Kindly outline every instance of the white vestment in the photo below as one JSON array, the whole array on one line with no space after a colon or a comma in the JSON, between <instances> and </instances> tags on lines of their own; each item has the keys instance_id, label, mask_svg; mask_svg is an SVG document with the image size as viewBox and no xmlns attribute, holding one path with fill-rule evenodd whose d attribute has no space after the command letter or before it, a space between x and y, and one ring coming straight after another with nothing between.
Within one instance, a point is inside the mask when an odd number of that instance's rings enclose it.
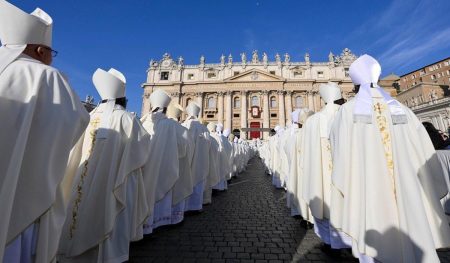
<instances>
[{"instance_id":1,"label":"white vestment","mask_svg":"<svg viewBox=\"0 0 450 263\"><path fill-rule=\"evenodd\" d=\"M89 120L89 116L77 96L70 87L66 79L55 69L25 55L20 55L17 59L7 65L0 66L4 70L0 72L0 120L1 124L0 149L0 205L1 209L0 222L0 263L4 254L5 247L16 239L33 224L39 223L32 250L36 252L33 256L36 262L49 262L55 259L59 240L66 214L66 202L64 198L71 189L71 185L66 183L66 179L70 180L72 174L65 175L66 170L72 170L67 166L70 150L82 134Z\"/></svg>"},{"instance_id":2,"label":"white vestment","mask_svg":"<svg viewBox=\"0 0 450 263\"><path fill-rule=\"evenodd\" d=\"M227 179L228 175L230 172L229 165L230 167L230 156L228 152L229 148L225 148L229 145L228 142L224 136L214 133L210 135L218 144L218 162L217 166L219 181L213 187L213 189L222 190L228 189L227 188Z\"/></svg>"},{"instance_id":3,"label":"white vestment","mask_svg":"<svg viewBox=\"0 0 450 263\"><path fill-rule=\"evenodd\" d=\"M439 262L435 248L450 246L450 230L438 199L446 194L445 183L442 178L435 151L426 130L413 113L406 106L400 105L407 118L407 123L394 124L388 108L382 97L373 94L373 114L368 123L356 119L354 115L355 99L344 104L336 115L330 136L333 161L331 211L331 225L350 235L353 240L353 252L356 257L360 254L384 262Z\"/></svg>"},{"instance_id":4,"label":"white vestment","mask_svg":"<svg viewBox=\"0 0 450 263\"><path fill-rule=\"evenodd\" d=\"M146 114L141 120L145 129L147 130L151 137L151 142L148 150L151 156L148 163L145 168L144 174L150 174L157 178L156 184L149 182L145 182L145 188L148 193L149 205L154 204L150 209L150 216L147 222L144 226L144 233L147 234L151 233L153 228L162 225L171 224L172 214L172 205L176 204L184 199L189 190L184 187L186 185L178 185L176 193L173 191L180 176L180 162L184 162L183 158L188 155L188 143L187 145L188 135L187 130L179 125L176 121L167 118L166 115L160 112Z\"/></svg>"},{"instance_id":5,"label":"white vestment","mask_svg":"<svg viewBox=\"0 0 450 263\"><path fill-rule=\"evenodd\" d=\"M220 147L218 141L212 136L210 136L210 149L209 154L210 158L209 165L209 172L205 184L203 198L203 204L210 204L212 201L212 188L220 182L220 158L219 160L220 154Z\"/></svg>"},{"instance_id":6,"label":"white vestment","mask_svg":"<svg viewBox=\"0 0 450 263\"><path fill-rule=\"evenodd\" d=\"M191 172L193 180L194 189L193 193L186 201L186 211L195 210L201 210L203 203L203 193L205 189L205 185L209 174L210 160L210 139L209 133L206 127L197 120L191 118L187 120L182 124L188 129L189 138L194 144Z\"/></svg>"},{"instance_id":7,"label":"white vestment","mask_svg":"<svg viewBox=\"0 0 450 263\"><path fill-rule=\"evenodd\" d=\"M302 183L303 187L302 192L303 199L307 202L310 209L311 214L314 218L315 231L326 244L331 244L330 230L329 226L330 210L331 182L332 164L330 143L329 142L329 131L336 113L339 109L339 105L329 103L320 111L307 119L303 128L303 136L301 165L303 170ZM332 247L343 247L338 244Z\"/></svg>"},{"instance_id":8,"label":"white vestment","mask_svg":"<svg viewBox=\"0 0 450 263\"><path fill-rule=\"evenodd\" d=\"M61 262L122 262L128 260L129 248L129 242L142 238L142 226L148 214L148 208L142 170L149 158L150 137L136 118L119 105L114 105L114 110L105 129L100 124L105 116L106 104L101 104L91 114L91 120L81 143L81 156L74 189L69 207L59 250Z\"/></svg>"}]
</instances>

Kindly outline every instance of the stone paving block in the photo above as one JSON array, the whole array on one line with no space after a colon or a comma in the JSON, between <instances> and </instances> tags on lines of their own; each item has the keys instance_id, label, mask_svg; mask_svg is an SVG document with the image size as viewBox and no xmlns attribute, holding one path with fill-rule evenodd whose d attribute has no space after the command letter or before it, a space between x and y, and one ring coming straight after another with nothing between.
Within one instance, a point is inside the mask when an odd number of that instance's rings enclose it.
<instances>
[{"instance_id":1,"label":"stone paving block","mask_svg":"<svg viewBox=\"0 0 450 263\"><path fill-rule=\"evenodd\" d=\"M153 234L145 236L143 240L130 243L130 262L144 263L155 262L212 262L216 263L227 262L340 262L350 263L359 261L351 255L351 251L343 250L337 252L324 250L321 240L317 237L312 229L305 229L299 218L290 217L290 211L286 207L285 191L281 189L275 189L271 183L271 177L265 174L264 168L259 158L255 158L250 161L248 170L232 180L227 191L214 191L211 205L204 206L203 211L199 213L188 213L182 223L174 226L166 226L156 229ZM450 249L445 249L438 252L441 262L450 262Z\"/></svg>"}]
</instances>

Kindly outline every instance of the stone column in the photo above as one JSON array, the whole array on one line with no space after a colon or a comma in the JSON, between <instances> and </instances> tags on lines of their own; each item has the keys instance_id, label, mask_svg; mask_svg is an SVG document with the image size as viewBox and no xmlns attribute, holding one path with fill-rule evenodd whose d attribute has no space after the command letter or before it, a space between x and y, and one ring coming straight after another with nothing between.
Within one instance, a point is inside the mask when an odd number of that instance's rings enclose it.
<instances>
[{"instance_id":1,"label":"stone column","mask_svg":"<svg viewBox=\"0 0 450 263\"><path fill-rule=\"evenodd\" d=\"M313 95L313 92L311 91L307 91L308 107L310 110L314 111Z\"/></svg>"},{"instance_id":2,"label":"stone column","mask_svg":"<svg viewBox=\"0 0 450 263\"><path fill-rule=\"evenodd\" d=\"M225 126L224 124L225 129L230 129L231 132L232 130L232 115L233 117L232 110L232 91L227 91L226 94L226 111Z\"/></svg>"},{"instance_id":3,"label":"stone column","mask_svg":"<svg viewBox=\"0 0 450 263\"><path fill-rule=\"evenodd\" d=\"M217 91L218 99L218 106L217 104L218 110L218 122L223 124L224 116L224 92L220 91L218 93Z\"/></svg>"},{"instance_id":4,"label":"stone column","mask_svg":"<svg viewBox=\"0 0 450 263\"><path fill-rule=\"evenodd\" d=\"M291 114L293 110L292 103L292 91L286 91L287 105L287 112L288 116L287 118L289 122L293 121L291 119Z\"/></svg>"},{"instance_id":5,"label":"stone column","mask_svg":"<svg viewBox=\"0 0 450 263\"><path fill-rule=\"evenodd\" d=\"M200 106L200 112L199 117L202 118L203 118L203 92L197 92L195 93L196 99L197 104Z\"/></svg>"},{"instance_id":6,"label":"stone column","mask_svg":"<svg viewBox=\"0 0 450 263\"><path fill-rule=\"evenodd\" d=\"M240 96L241 102L241 128L247 128L248 123L247 116L247 111L248 113L247 106L247 91L243 90L245 91L241 91L241 98ZM242 132L241 130L241 138L246 139L247 139L247 132Z\"/></svg>"},{"instance_id":7,"label":"stone column","mask_svg":"<svg viewBox=\"0 0 450 263\"><path fill-rule=\"evenodd\" d=\"M279 124L281 127L285 127L286 120L285 113L285 105L284 96L284 92L283 90L279 90L277 91L279 104L278 107L279 111L278 116L279 114Z\"/></svg>"},{"instance_id":8,"label":"stone column","mask_svg":"<svg viewBox=\"0 0 450 263\"><path fill-rule=\"evenodd\" d=\"M262 91L261 94L263 97L263 128L270 128L270 120L269 115L270 117L269 102L268 91ZM269 137L269 132L263 132L263 139L268 139Z\"/></svg>"}]
</instances>

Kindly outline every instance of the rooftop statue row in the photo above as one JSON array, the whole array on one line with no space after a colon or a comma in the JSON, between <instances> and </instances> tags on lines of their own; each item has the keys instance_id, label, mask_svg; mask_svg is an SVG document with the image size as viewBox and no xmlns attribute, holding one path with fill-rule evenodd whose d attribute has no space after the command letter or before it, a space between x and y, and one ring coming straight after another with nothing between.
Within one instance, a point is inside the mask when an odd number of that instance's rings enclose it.
<instances>
[{"instance_id":1,"label":"rooftop statue row","mask_svg":"<svg viewBox=\"0 0 450 263\"><path fill-rule=\"evenodd\" d=\"M291 64L291 59L290 54L286 53L282 56L277 52L274 57L276 61L272 62L269 62L268 54L265 52L262 53L261 61L257 50L252 51L251 60L247 59L247 54L244 52L240 54L240 64L242 65L253 64L251 65L260 64L264 65L273 64L281 65L284 64ZM358 57L352 53L350 49L345 48L340 55L335 55L331 52L329 53L328 58L328 63L332 65L349 65ZM165 53L161 60L157 61L152 59L149 66L152 67L157 67L159 66L166 67L180 68L184 66L184 59L181 55L176 62L169 53ZM209 65L229 66L233 64L233 57L230 53L227 58L223 53L220 58L220 63L214 63ZM206 59L204 55L201 55L199 62L199 67L204 67L206 64ZM311 63L309 53L304 54L304 63L309 64Z\"/></svg>"}]
</instances>

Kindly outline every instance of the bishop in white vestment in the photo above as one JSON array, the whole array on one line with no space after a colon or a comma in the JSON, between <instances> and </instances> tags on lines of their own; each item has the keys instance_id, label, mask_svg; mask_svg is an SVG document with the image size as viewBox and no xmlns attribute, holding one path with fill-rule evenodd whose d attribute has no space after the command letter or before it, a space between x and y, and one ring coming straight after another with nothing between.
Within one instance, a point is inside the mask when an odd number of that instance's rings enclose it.
<instances>
[{"instance_id":1,"label":"bishop in white vestment","mask_svg":"<svg viewBox=\"0 0 450 263\"><path fill-rule=\"evenodd\" d=\"M194 189L192 194L186 201L186 211L197 211L202 209L203 201L203 196L210 171L210 155L211 139L207 128L199 122L198 117L201 108L192 101L187 107L186 110L188 117L183 124L188 130L189 137L192 141L194 146L194 155L192 161L192 167L191 167Z\"/></svg>"},{"instance_id":2,"label":"bishop in white vestment","mask_svg":"<svg viewBox=\"0 0 450 263\"><path fill-rule=\"evenodd\" d=\"M150 136L144 129L138 119L132 114L126 111L125 85L126 81L122 73L114 69L107 71L98 68L93 75L93 82L102 99L101 103L91 112L91 120L84 135L84 139L76 146L82 154L75 182L76 187L73 191L59 251L60 255L59 262L122 262L128 260L130 241L142 239L142 228L144 221L148 215L148 208L142 170L149 158L148 148L150 144Z\"/></svg>"},{"instance_id":3,"label":"bishop in white vestment","mask_svg":"<svg viewBox=\"0 0 450 263\"><path fill-rule=\"evenodd\" d=\"M52 18L42 10L38 8L30 14L26 13L4 0L0 0L0 40L3 46L0 47L0 121L1 125L0 150L0 262L50 262L55 260L60 236L66 215L67 196L71 189L72 167L67 167L70 150L80 138L89 121L89 116L65 77L56 69L50 66L52 59Z\"/></svg>"},{"instance_id":4,"label":"bishop in white vestment","mask_svg":"<svg viewBox=\"0 0 450 263\"><path fill-rule=\"evenodd\" d=\"M151 137L150 147L148 148L151 158L143 173L152 175L157 177L156 185L149 182L145 182L145 187L148 192L149 196L155 203L151 210L150 216L147 222L144 226L144 234L150 234L155 228L165 225L172 224L172 207L185 198L186 191L180 192L175 192L177 199L175 204L173 200L174 194L174 188L177 182L180 178L180 163L188 154L188 137L187 130L180 126L179 123L166 117L167 108L171 100L169 95L164 90L156 89L150 96L150 103L153 111L145 115L141 120L145 129L147 130Z\"/></svg>"},{"instance_id":5,"label":"bishop in white vestment","mask_svg":"<svg viewBox=\"0 0 450 263\"><path fill-rule=\"evenodd\" d=\"M450 246L450 230L439 200L447 192L432 143L425 129L413 112L393 98L377 85L381 70L377 61L368 55L363 55L351 65L349 72L352 82L360 88L356 97L343 105L335 117L330 136L333 162L332 185L337 194L332 199L331 225L348 234L352 239L353 254L364 260L376 260L382 262L440 262L435 249Z\"/></svg>"},{"instance_id":6,"label":"bishop in white vestment","mask_svg":"<svg viewBox=\"0 0 450 263\"><path fill-rule=\"evenodd\" d=\"M315 233L327 244L337 248L342 248L346 245L339 244L338 240L332 240L331 231L329 226L331 198L331 176L333 165L331 157L331 149L329 139L329 132L335 116L340 106L342 99L340 87L332 82L319 86L319 92L321 97L324 101L325 105L322 109L307 120L303 128L302 159L301 164L303 171L302 183L303 185L302 193L303 199L308 203L313 219Z\"/></svg>"},{"instance_id":7,"label":"bishop in white vestment","mask_svg":"<svg viewBox=\"0 0 450 263\"><path fill-rule=\"evenodd\" d=\"M168 107L167 113L167 117L177 122L178 124L184 131L183 141L187 144L187 149L186 155L179 160L179 177L175 184L173 188L172 199L172 213L171 224L176 224L181 222L184 218L184 214L186 203L186 198L190 196L193 191L193 187L191 171L193 152L194 147L192 141L188 140L187 133L187 129L178 122L184 110L177 102L171 101Z\"/></svg>"}]
</instances>

